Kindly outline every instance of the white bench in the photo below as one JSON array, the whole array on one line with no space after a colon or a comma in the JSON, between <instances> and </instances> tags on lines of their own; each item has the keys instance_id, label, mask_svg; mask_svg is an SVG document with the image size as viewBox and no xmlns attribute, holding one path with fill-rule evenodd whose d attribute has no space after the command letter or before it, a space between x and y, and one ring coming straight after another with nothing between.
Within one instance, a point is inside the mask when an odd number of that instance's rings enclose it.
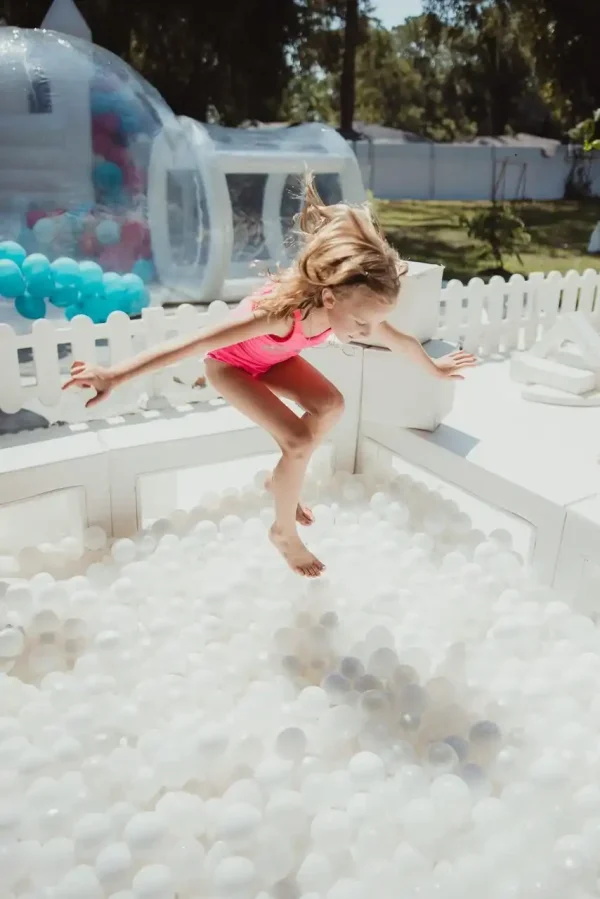
<instances>
[{"instance_id":1,"label":"white bench","mask_svg":"<svg viewBox=\"0 0 600 899\"><path fill-rule=\"evenodd\" d=\"M486 362L470 373L457 391L454 407L434 433L404 429L370 420L367 410L361 424L361 438L376 444L494 506L520 517L530 523L535 532L530 559L543 583L553 584L568 511L577 503L600 492L600 468L596 461L600 428L600 410L551 407L528 403L520 397L519 387L510 380L508 360ZM561 584L569 580L566 573Z\"/></svg>"},{"instance_id":2,"label":"white bench","mask_svg":"<svg viewBox=\"0 0 600 899\"><path fill-rule=\"evenodd\" d=\"M600 494L573 504L567 511L564 532L556 567L555 585L557 589L569 594L577 601L594 605L596 613L600 613Z\"/></svg>"},{"instance_id":3,"label":"white bench","mask_svg":"<svg viewBox=\"0 0 600 899\"><path fill-rule=\"evenodd\" d=\"M49 431L34 431L27 434L29 442L7 445L0 449L0 505L16 504L52 493L69 490L78 490L81 494L84 525L98 525L110 532L112 518L110 501L108 453L97 433L70 433L61 428L55 436Z\"/></svg>"}]
</instances>

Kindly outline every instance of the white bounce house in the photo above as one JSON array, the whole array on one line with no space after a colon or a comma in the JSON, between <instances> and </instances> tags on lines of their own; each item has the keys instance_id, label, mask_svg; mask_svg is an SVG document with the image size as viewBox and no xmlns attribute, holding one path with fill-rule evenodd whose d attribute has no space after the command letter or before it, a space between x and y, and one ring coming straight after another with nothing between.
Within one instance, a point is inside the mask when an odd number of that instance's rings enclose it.
<instances>
[{"instance_id":1,"label":"white bounce house","mask_svg":"<svg viewBox=\"0 0 600 899\"><path fill-rule=\"evenodd\" d=\"M2 87L0 94L0 219L5 228L7 218L18 216L18 235L26 211L19 203L54 204L59 207L76 208L93 202L92 167L92 136L89 98L93 67L90 59L82 54L70 54L67 67L61 53L43 53L41 47L32 47L25 36L21 40L11 29L1 28L0 33L0 76Z\"/></svg>"},{"instance_id":2,"label":"white bounce house","mask_svg":"<svg viewBox=\"0 0 600 899\"><path fill-rule=\"evenodd\" d=\"M333 128L315 124L289 128L240 130L207 125L175 116L154 89L121 60L90 42L88 29L71 0L56 0L43 25L54 32L0 28L0 240L18 240L28 252L42 252L51 259L61 256L98 261L105 271L133 272L152 282L154 303L185 298L190 302L237 301L263 281L267 271L287 262L293 252L292 218L299 207L300 179L306 168L312 170L325 201L360 203L366 199L357 159L348 144Z\"/></svg>"}]
</instances>

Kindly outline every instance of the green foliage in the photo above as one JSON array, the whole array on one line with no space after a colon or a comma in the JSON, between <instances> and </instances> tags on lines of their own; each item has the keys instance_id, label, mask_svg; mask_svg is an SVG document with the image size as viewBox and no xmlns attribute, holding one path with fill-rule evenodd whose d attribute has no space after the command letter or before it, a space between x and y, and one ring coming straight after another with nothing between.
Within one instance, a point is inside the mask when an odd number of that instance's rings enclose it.
<instances>
[{"instance_id":1,"label":"green foliage","mask_svg":"<svg viewBox=\"0 0 600 899\"><path fill-rule=\"evenodd\" d=\"M427 13L388 31L374 18L371 0L230 0L226 3L187 0L140 0L75 0L91 27L95 41L128 61L158 89L177 113L234 126L246 121L303 120L339 123L342 108L346 122L351 112L353 87L348 52L346 56L346 78L342 77L345 46L356 47L355 118L412 131L436 141L465 139L478 134L499 134L523 131L558 137L600 102L600 67L597 62L597 36L600 31L600 3L595 0L445 0L424 0ZM38 27L51 0L0 0L0 16L10 25ZM350 41L346 27L348 9L359 10ZM583 144L597 150L599 137L596 132Z\"/></svg>"},{"instance_id":2,"label":"green foliage","mask_svg":"<svg viewBox=\"0 0 600 899\"><path fill-rule=\"evenodd\" d=\"M489 0L425 0L426 9L439 15L442 20L457 27L469 27L478 30L486 15L493 10L518 23L518 32L522 49L533 62L533 71L539 83L541 95L547 99L552 98L552 114L554 121L572 125L592 106L597 104L600 97L600 67L598 63L598 35L600 31L600 3L594 0Z\"/></svg>"},{"instance_id":3,"label":"green foliage","mask_svg":"<svg viewBox=\"0 0 600 899\"><path fill-rule=\"evenodd\" d=\"M508 203L492 202L489 206L469 217L461 216L460 221L462 226L466 229L468 237L485 245L484 255L491 255L497 263L499 267L504 268L504 255L515 256L522 263L520 255L527 248L531 241L531 237L527 230L523 221Z\"/></svg>"},{"instance_id":4,"label":"green foliage","mask_svg":"<svg viewBox=\"0 0 600 899\"><path fill-rule=\"evenodd\" d=\"M596 137L600 120L600 108L597 108L592 116L582 121L572 129L570 130L569 135L572 141L581 145L585 152L591 152L596 150L600 150L600 138Z\"/></svg>"}]
</instances>

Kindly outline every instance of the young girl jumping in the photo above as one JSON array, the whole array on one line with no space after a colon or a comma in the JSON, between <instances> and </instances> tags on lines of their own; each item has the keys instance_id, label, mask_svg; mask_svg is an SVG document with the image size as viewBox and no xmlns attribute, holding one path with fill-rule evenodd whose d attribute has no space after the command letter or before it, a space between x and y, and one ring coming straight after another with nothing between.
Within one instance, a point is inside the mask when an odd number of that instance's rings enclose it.
<instances>
[{"instance_id":1,"label":"young girl jumping","mask_svg":"<svg viewBox=\"0 0 600 899\"><path fill-rule=\"evenodd\" d=\"M433 362L417 340L398 331L386 320L398 300L402 281L409 268L386 241L368 207L353 208L345 204L323 205L309 176L306 184L304 205L297 222L305 243L293 265L273 276L263 292L243 300L225 322L197 334L150 349L121 364L105 368L73 362L70 379L63 387L95 388L96 394L87 405L98 403L116 387L134 377L177 362L188 356L205 354L205 375L221 396L273 436L283 453L266 486L274 496L275 518L269 537L291 568L300 575L317 578L325 567L306 547L297 533L297 524L310 525L313 520L311 511L299 502L302 485L311 454L342 415L345 400L337 388L299 354L306 348L322 344L332 336L344 343L373 336L390 349L407 353L436 377L461 379L461 369L476 364L473 355L458 351ZM292 400L306 411L299 418L279 397Z\"/></svg>"}]
</instances>

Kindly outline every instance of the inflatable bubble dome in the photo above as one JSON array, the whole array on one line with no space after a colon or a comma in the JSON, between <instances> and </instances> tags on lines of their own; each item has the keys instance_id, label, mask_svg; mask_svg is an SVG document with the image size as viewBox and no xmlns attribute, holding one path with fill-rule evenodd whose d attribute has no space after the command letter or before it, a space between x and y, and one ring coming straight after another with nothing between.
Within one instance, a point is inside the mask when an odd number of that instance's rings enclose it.
<instances>
[{"instance_id":1,"label":"inflatable bubble dome","mask_svg":"<svg viewBox=\"0 0 600 899\"><path fill-rule=\"evenodd\" d=\"M25 271L22 296L12 298L31 310L44 298L43 277L54 278L39 257L62 272L69 261L94 263L81 283L71 283L66 276L52 282L57 286L56 304L105 319L103 273L128 277L139 293L139 283L163 285L174 290L202 265L204 249L202 235L203 186L190 144L181 124L155 89L113 54L88 42L55 32L0 27L0 242L5 246L20 247L39 262L32 297ZM156 271L157 240L169 242L168 262ZM154 229L149 211L151 191L161 209L160 226ZM98 316L92 315L94 301L84 311L82 285L88 284L88 297L97 294ZM15 285L7 266L20 261L1 259L6 269L3 283ZM154 156L157 141L161 144L158 170Z\"/></svg>"}]
</instances>

